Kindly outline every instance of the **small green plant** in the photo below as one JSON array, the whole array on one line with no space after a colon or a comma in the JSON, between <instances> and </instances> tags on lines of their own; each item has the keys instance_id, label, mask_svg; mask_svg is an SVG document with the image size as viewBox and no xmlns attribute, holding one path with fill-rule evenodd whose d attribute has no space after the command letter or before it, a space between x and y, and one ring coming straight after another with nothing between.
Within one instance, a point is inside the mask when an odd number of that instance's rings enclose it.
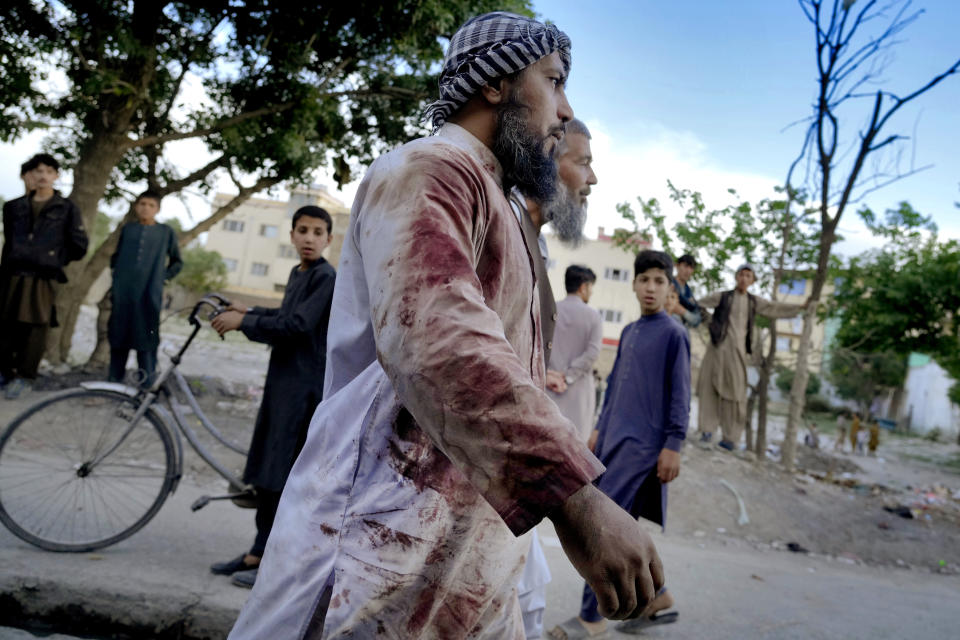
<instances>
[{"instance_id":1,"label":"small green plant","mask_svg":"<svg viewBox=\"0 0 960 640\"><path fill-rule=\"evenodd\" d=\"M941 429L939 427L935 427L922 436L924 439L933 442L939 442L943 434Z\"/></svg>"}]
</instances>

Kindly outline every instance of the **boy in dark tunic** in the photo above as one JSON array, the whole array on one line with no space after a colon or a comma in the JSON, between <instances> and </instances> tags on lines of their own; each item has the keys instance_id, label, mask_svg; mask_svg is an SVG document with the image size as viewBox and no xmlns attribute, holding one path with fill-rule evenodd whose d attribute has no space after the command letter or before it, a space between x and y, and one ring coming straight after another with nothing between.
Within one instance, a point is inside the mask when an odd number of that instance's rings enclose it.
<instances>
[{"instance_id":1,"label":"boy in dark tunic","mask_svg":"<svg viewBox=\"0 0 960 640\"><path fill-rule=\"evenodd\" d=\"M608 379L608 389L601 414L590 444L607 470L596 483L600 489L634 517L643 517L664 527L667 502L667 484L677 477L680 467L680 452L688 425L690 397L690 347L686 329L665 311L664 306L672 289L673 262L667 253L648 250L639 253L635 261L634 289L641 306L641 318L627 326L622 333L614 366ZM676 621L677 613L659 613L673 605L672 596L663 588L647 609L647 615L618 624L617 631L635 633L648 626ZM590 637L604 634L606 622L598 612L596 595L585 584L579 621L586 633L575 637Z\"/></svg>"},{"instance_id":2,"label":"boy in dark tunic","mask_svg":"<svg viewBox=\"0 0 960 640\"><path fill-rule=\"evenodd\" d=\"M136 350L140 372L140 384L145 387L152 385L155 375L159 342L159 326L164 284L178 274L183 265L180 254L176 232L170 226L155 221L160 208L161 195L149 190L139 195L134 205L137 220L123 226L116 250L111 257L112 279L112 311L108 326L108 337L111 349L109 381L122 382L130 349Z\"/></svg>"},{"instance_id":3,"label":"boy in dark tunic","mask_svg":"<svg viewBox=\"0 0 960 640\"><path fill-rule=\"evenodd\" d=\"M236 304L212 320L212 325L220 334L239 329L251 340L271 344L272 350L262 402L257 419L242 480L256 488L258 503L256 518L257 534L251 551L230 561L211 565L214 574L233 575L232 582L239 586L252 587L273 523L283 488L295 460L304 443L311 418L322 397L326 359L326 339L336 272L321 254L331 240L332 219L327 211L314 205L297 209L293 217L291 240L300 258L300 263L291 271L280 308L247 307Z\"/></svg>"},{"instance_id":4,"label":"boy in dark tunic","mask_svg":"<svg viewBox=\"0 0 960 640\"><path fill-rule=\"evenodd\" d=\"M76 205L52 188L59 175L59 161L47 154L36 154L20 168L28 194L5 203L3 208L4 241L0 263L0 382L5 388L5 398L14 399L31 386L45 349L47 328L56 325L54 281L62 283L68 281L62 268L69 262L81 259L86 253L88 241L80 212Z\"/></svg>"}]
</instances>

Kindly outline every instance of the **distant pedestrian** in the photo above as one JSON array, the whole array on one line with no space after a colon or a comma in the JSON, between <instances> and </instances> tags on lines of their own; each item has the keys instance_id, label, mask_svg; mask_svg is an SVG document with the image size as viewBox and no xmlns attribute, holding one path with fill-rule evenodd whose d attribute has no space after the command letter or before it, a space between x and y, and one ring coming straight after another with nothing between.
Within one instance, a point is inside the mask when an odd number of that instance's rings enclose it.
<instances>
[{"instance_id":1,"label":"distant pedestrian","mask_svg":"<svg viewBox=\"0 0 960 640\"><path fill-rule=\"evenodd\" d=\"M29 194L5 203L3 207L3 223L4 243L0 260L0 379L7 399L14 399L31 388L45 349L48 328L57 326L54 282L67 283L63 267L70 262L84 257L89 241L77 206L53 188L59 176L60 163L49 154L41 153L34 156L21 167L21 175Z\"/></svg>"},{"instance_id":2,"label":"distant pedestrian","mask_svg":"<svg viewBox=\"0 0 960 640\"><path fill-rule=\"evenodd\" d=\"M807 425L808 432L804 435L804 442L806 446L815 449L819 448L820 437L815 423L811 421Z\"/></svg>"},{"instance_id":3,"label":"distant pedestrian","mask_svg":"<svg viewBox=\"0 0 960 640\"><path fill-rule=\"evenodd\" d=\"M861 429L861 420L858 412L853 415L850 432L851 452L855 452L857 448L859 433Z\"/></svg>"},{"instance_id":4,"label":"distant pedestrian","mask_svg":"<svg viewBox=\"0 0 960 640\"><path fill-rule=\"evenodd\" d=\"M869 424L869 435L867 444L869 455L875 456L879 445L880 437L879 423L875 417Z\"/></svg>"},{"instance_id":5,"label":"distant pedestrian","mask_svg":"<svg viewBox=\"0 0 960 640\"><path fill-rule=\"evenodd\" d=\"M689 284L689 280L696 271L697 263L693 255L684 253L676 262L676 274L672 281L673 287L677 294L679 303L685 311L678 314L686 326L693 327L699 326L702 320L702 313Z\"/></svg>"},{"instance_id":6,"label":"distant pedestrian","mask_svg":"<svg viewBox=\"0 0 960 640\"><path fill-rule=\"evenodd\" d=\"M596 276L590 268L572 264L565 272L565 286L568 296L557 303L558 316L554 337L554 346L548 368L548 392L561 411L578 429L584 442L588 439L593 427L593 419L595 411L595 390L591 372L600 352L602 340L602 320L598 312L588 306ZM549 382L551 373L563 384L554 386Z\"/></svg>"},{"instance_id":7,"label":"distant pedestrian","mask_svg":"<svg viewBox=\"0 0 960 640\"><path fill-rule=\"evenodd\" d=\"M253 587L261 558L274 522L281 494L291 469L305 441L310 420L322 397L326 360L327 332L336 275L335 269L320 255L330 242L332 230L332 218L326 210L315 206L304 206L294 213L290 238L301 260L292 270L279 308L246 307L237 303L213 319L212 326L222 335L231 330L241 330L248 339L269 344L272 348L262 402L257 417L243 477L243 481L255 487L258 506L256 517L257 533L251 550L232 560L211 565L214 574L232 575L236 586Z\"/></svg>"},{"instance_id":8,"label":"distant pedestrian","mask_svg":"<svg viewBox=\"0 0 960 640\"><path fill-rule=\"evenodd\" d=\"M846 412L840 412L837 417L837 435L834 447L834 449L844 453L845 448L845 444L847 437L847 417Z\"/></svg>"},{"instance_id":9,"label":"distant pedestrian","mask_svg":"<svg viewBox=\"0 0 960 640\"><path fill-rule=\"evenodd\" d=\"M109 380L119 382L124 380L127 360L131 349L136 351L139 370L138 384L147 389L154 383L159 342L159 326L164 284L177 275L183 266L176 233L172 227L155 221L160 208L161 197L158 193L148 190L139 195L134 204L136 219L123 226L115 253L111 256L112 280L112 309L108 325L108 338L111 348Z\"/></svg>"}]
</instances>

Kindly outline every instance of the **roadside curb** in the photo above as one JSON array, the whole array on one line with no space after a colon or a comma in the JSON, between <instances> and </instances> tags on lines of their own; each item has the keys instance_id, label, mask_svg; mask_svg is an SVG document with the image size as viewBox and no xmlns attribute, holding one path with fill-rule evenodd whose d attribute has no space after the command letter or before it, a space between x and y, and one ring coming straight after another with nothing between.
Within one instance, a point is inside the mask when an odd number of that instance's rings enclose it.
<instances>
[{"instance_id":1,"label":"roadside curb","mask_svg":"<svg viewBox=\"0 0 960 640\"><path fill-rule=\"evenodd\" d=\"M175 593L169 590L160 597L154 592L133 589L109 590L87 583L82 579L57 581L42 578L0 575L0 625L5 625L93 635L127 635L132 638L146 638L194 640L218 640L227 636L240 609L235 605L217 601L213 594L199 594L186 591Z\"/></svg>"}]
</instances>

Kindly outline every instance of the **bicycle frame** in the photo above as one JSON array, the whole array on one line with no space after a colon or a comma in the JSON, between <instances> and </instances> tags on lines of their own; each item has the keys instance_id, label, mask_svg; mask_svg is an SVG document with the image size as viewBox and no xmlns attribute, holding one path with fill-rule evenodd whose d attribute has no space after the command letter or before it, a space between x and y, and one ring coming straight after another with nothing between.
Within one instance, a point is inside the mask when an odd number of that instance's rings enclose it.
<instances>
[{"instance_id":1,"label":"bicycle frame","mask_svg":"<svg viewBox=\"0 0 960 640\"><path fill-rule=\"evenodd\" d=\"M246 450L231 442L214 426L201 409L186 380L177 369L183 355L198 333L202 326L197 316L203 305L212 306L214 314L221 311L228 302L220 296L212 294L201 299L195 306L189 317L193 330L179 351L171 357L171 365L164 369L147 392L124 384L111 382L85 382L80 385L88 389L111 391L125 395L139 403L129 425L112 446L90 463L91 469L116 450L134 429L139 421L148 411L153 411L171 434L176 448L176 474L170 493L174 491L182 475L184 454L180 433L201 458L233 487L244 488L245 483L216 459L199 440L195 431L189 426L182 408L189 405L203 426L219 443L236 452L246 456ZM187 400L187 405L180 404L171 390L174 383Z\"/></svg>"}]
</instances>

